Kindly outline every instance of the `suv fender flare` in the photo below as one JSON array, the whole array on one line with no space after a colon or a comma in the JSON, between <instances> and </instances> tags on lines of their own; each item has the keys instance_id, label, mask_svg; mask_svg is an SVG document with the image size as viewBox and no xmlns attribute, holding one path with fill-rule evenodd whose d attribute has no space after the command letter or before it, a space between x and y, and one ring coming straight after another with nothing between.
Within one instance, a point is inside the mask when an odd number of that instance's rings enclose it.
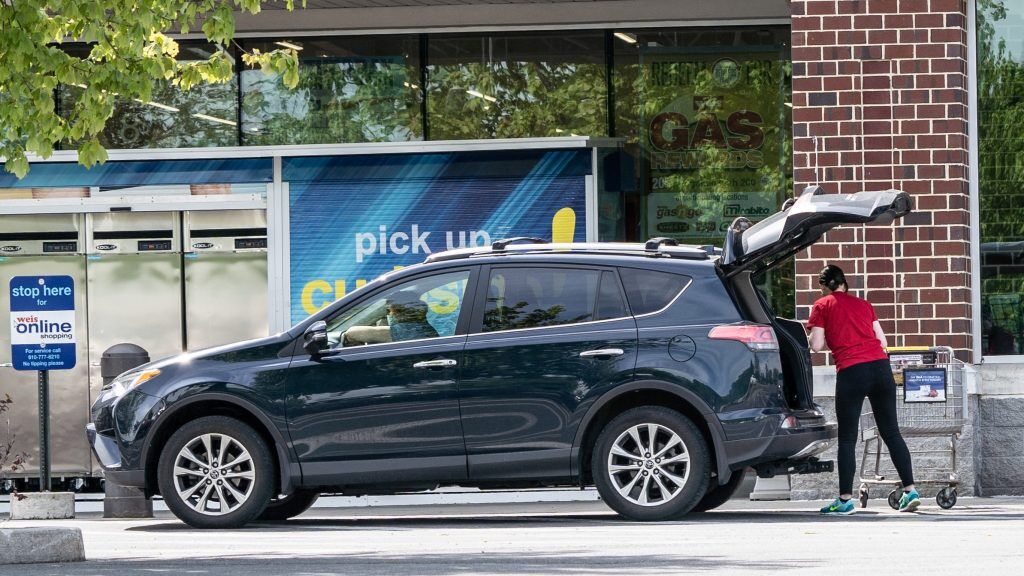
<instances>
[{"instance_id":1,"label":"suv fender flare","mask_svg":"<svg viewBox=\"0 0 1024 576\"><path fill-rule=\"evenodd\" d=\"M289 444L285 441L277 427L255 404L237 396L221 392L201 392L176 402L169 408L159 415L147 435L145 447L141 456L141 462L147 462L153 445L153 440L157 433L162 430L172 416L199 403L211 401L219 401L231 404L255 418L269 433L273 441L273 447L279 463L280 493L288 494L295 488L295 475L301 478L301 472L296 460L286 448Z\"/></svg>"},{"instance_id":2,"label":"suv fender flare","mask_svg":"<svg viewBox=\"0 0 1024 576\"><path fill-rule=\"evenodd\" d=\"M584 434L600 410L610 402L626 394L637 391L654 390L669 393L696 410L702 416L711 436L710 440L714 451L719 484L724 478L726 482L731 475L727 455L724 448L725 436L721 423L714 411L695 393L681 386L657 380L641 380L618 386L597 399L585 413L578 427L573 441L570 472L575 478L582 475L580 458L582 453L582 445Z\"/></svg>"}]
</instances>

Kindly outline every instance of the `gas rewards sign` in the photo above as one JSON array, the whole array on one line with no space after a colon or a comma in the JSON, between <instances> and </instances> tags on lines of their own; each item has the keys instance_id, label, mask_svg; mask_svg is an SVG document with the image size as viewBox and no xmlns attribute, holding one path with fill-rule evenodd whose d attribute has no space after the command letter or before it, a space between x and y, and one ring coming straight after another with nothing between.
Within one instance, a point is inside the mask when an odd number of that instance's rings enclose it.
<instances>
[{"instance_id":1,"label":"gas rewards sign","mask_svg":"<svg viewBox=\"0 0 1024 576\"><path fill-rule=\"evenodd\" d=\"M74 280L69 276L14 276L9 283L12 356L14 368L20 370L53 370L74 368L76 361Z\"/></svg>"},{"instance_id":2,"label":"gas rewards sign","mask_svg":"<svg viewBox=\"0 0 1024 576\"><path fill-rule=\"evenodd\" d=\"M383 273L423 261L429 254L451 249L488 245L496 239L518 236L535 236L563 242L585 241L585 180L592 170L591 150L522 150L416 154L285 158L282 172L289 189L291 319L295 323Z\"/></svg>"},{"instance_id":3,"label":"gas rewards sign","mask_svg":"<svg viewBox=\"0 0 1024 576\"><path fill-rule=\"evenodd\" d=\"M790 154L786 151L787 108L785 104L787 65L769 53L735 54L725 57L651 49L643 54L641 102L644 152L648 161L645 230L647 236L669 236L689 242L720 243L732 221L740 215L757 222L776 211L788 188L786 176Z\"/></svg>"}]
</instances>

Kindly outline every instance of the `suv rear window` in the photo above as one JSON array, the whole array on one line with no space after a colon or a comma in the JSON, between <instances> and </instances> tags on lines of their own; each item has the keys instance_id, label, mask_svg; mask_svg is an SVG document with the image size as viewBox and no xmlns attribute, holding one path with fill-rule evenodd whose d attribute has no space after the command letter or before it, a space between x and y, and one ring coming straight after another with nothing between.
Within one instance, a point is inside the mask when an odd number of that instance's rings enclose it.
<instances>
[{"instance_id":1,"label":"suv rear window","mask_svg":"<svg viewBox=\"0 0 1024 576\"><path fill-rule=\"evenodd\" d=\"M627 268L622 268L620 276L624 286L630 307L634 315L644 314L660 310L670 303L686 286L692 280L688 276L656 271Z\"/></svg>"},{"instance_id":2,"label":"suv rear window","mask_svg":"<svg viewBox=\"0 0 1024 576\"><path fill-rule=\"evenodd\" d=\"M600 271L595 270L577 269L539 268L499 268L492 270L489 281L483 324L483 332L561 325L595 320L595 306L599 290Z\"/></svg>"}]
</instances>

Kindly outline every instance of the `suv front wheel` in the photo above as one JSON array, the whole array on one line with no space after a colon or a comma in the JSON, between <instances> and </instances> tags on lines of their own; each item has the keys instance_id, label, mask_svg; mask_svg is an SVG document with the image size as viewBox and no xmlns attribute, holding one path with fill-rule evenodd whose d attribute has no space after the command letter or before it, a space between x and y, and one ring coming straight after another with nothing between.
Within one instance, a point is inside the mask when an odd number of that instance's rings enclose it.
<instances>
[{"instance_id":1,"label":"suv front wheel","mask_svg":"<svg viewBox=\"0 0 1024 576\"><path fill-rule=\"evenodd\" d=\"M627 410L605 425L596 442L592 458L592 474L599 492L606 503L620 515L634 520L647 521L669 520L680 517L690 511L706 493L710 474L710 459L705 441L699 429L683 414L665 407L647 406Z\"/></svg>"},{"instance_id":2,"label":"suv front wheel","mask_svg":"<svg viewBox=\"0 0 1024 576\"><path fill-rule=\"evenodd\" d=\"M235 419L221 416L203 417L187 423L172 435L163 448L159 461L157 475L160 491L169 509L179 518L191 526L199 528L232 528L241 526L257 518L266 508L274 490L274 479L272 459L267 443L249 426Z\"/></svg>"}]
</instances>

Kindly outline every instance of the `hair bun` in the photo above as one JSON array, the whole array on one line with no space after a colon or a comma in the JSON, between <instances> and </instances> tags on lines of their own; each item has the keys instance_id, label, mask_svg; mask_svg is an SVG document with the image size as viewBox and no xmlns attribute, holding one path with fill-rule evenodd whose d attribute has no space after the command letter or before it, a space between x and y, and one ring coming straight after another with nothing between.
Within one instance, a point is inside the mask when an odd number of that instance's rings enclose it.
<instances>
[{"instance_id":1,"label":"hair bun","mask_svg":"<svg viewBox=\"0 0 1024 576\"><path fill-rule=\"evenodd\" d=\"M843 270L839 267L835 265L829 264L822 269L819 275L819 284L825 286L831 291L835 291L842 285L848 285Z\"/></svg>"}]
</instances>

